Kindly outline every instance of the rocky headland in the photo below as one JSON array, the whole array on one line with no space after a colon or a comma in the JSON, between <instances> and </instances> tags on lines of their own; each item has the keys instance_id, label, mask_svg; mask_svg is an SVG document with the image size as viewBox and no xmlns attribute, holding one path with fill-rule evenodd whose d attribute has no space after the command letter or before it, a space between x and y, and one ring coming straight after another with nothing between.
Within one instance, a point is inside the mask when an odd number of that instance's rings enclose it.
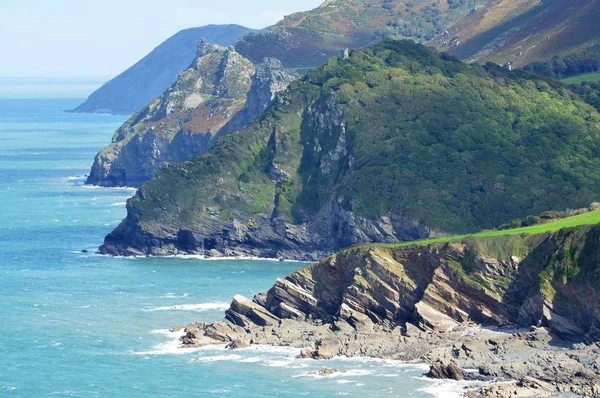
<instances>
[{"instance_id":1,"label":"rocky headland","mask_svg":"<svg viewBox=\"0 0 600 398\"><path fill-rule=\"evenodd\" d=\"M210 149L218 136L244 127L271 104L277 92L286 88L289 83L299 77L295 72L285 70L279 60L267 58L257 65L242 56L232 47L218 46L202 40L198 44L197 55L189 68L181 72L176 82L163 94L152 101L117 130L110 145L97 155L86 183L101 186L139 186L156 175L162 166L174 162L183 162L195 155L203 153Z\"/></svg>"},{"instance_id":2,"label":"rocky headland","mask_svg":"<svg viewBox=\"0 0 600 398\"><path fill-rule=\"evenodd\" d=\"M278 280L266 294L259 294L251 300L241 296L234 297L223 321L212 323L196 323L174 329L183 331L182 348L222 344L234 349L254 344L280 345L301 348L301 357L327 360L335 356L368 356L431 364L429 377L478 380L486 383L474 390L464 392L469 396L500 397L549 397L568 392L590 397L600 395L600 336L599 287L600 226L581 226L551 233L490 237L473 237L445 243L403 246L361 246L349 249Z\"/></svg>"}]
</instances>

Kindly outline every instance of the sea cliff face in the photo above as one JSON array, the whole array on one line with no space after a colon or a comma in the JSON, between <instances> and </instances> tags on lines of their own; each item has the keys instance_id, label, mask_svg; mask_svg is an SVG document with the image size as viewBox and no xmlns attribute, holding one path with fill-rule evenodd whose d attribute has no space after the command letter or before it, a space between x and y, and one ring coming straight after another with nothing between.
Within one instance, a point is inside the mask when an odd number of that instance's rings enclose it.
<instances>
[{"instance_id":1,"label":"sea cliff face","mask_svg":"<svg viewBox=\"0 0 600 398\"><path fill-rule=\"evenodd\" d=\"M252 301L240 296L235 296L223 322L193 324L186 327L182 341L185 347L227 343L230 348L240 348L252 344L272 344L302 348L301 357L324 359L339 355L381 357L433 363L431 377L488 380L520 380L517 385L484 387L485 396L513 396L515 390L533 392L533 396L552 396L561 390L592 396L599 391L600 381L597 360L600 325L599 296L600 226L581 226L552 233L491 237L474 237L443 244L416 245L404 247L368 246L352 248L278 280L266 294L258 294ZM479 372L468 375L461 367L478 368Z\"/></svg>"},{"instance_id":2,"label":"sea cliff face","mask_svg":"<svg viewBox=\"0 0 600 398\"><path fill-rule=\"evenodd\" d=\"M115 133L112 144L97 155L86 183L103 186L138 186L155 176L163 165L173 162L182 162L194 155L206 152L213 144L217 136L243 127L270 104L276 92L284 88L297 77L296 73L285 71L277 60L267 59L257 67L233 49L199 41L197 57L190 68L182 72L177 81L162 95L153 101L130 119Z\"/></svg>"}]
</instances>

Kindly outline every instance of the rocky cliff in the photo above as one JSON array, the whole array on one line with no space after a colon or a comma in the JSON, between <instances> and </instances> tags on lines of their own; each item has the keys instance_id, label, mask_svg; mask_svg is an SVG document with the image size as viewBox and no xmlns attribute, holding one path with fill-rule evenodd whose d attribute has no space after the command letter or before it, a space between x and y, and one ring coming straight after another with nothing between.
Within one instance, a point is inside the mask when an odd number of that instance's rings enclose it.
<instances>
[{"instance_id":1,"label":"rocky cliff","mask_svg":"<svg viewBox=\"0 0 600 398\"><path fill-rule=\"evenodd\" d=\"M227 344L232 349L254 344L272 344L302 348L301 357L327 359L337 355L370 356L433 362L430 377L489 380L518 379L520 383L484 388L485 394L478 396L550 396L567 391L594 397L600 390L600 372L597 361L600 318L599 298L600 226L581 226L552 233L459 239L446 243L400 247L370 246L352 248L278 280L266 294L259 294L252 301L240 296L234 298L223 322L191 324L185 329L184 346L200 346L208 344ZM477 373L463 372L462 367L477 368ZM519 393L530 390L531 395L515 395Z\"/></svg>"},{"instance_id":2,"label":"rocky cliff","mask_svg":"<svg viewBox=\"0 0 600 398\"><path fill-rule=\"evenodd\" d=\"M342 319L355 327L367 324L381 325L392 329L410 323L423 330L449 330L462 323L473 322L480 325L501 327L528 326L543 326L564 340L593 342L600 341L599 273L600 255L600 226L583 226L540 235L522 235L486 238L474 237L442 244L418 245L394 248L367 246L349 249L279 280L266 294L255 296L251 309L240 310L235 301L226 314L228 320L240 326L253 322L253 311L261 311L274 319L319 320L328 324Z\"/></svg>"},{"instance_id":3,"label":"rocky cliff","mask_svg":"<svg viewBox=\"0 0 600 398\"><path fill-rule=\"evenodd\" d=\"M153 177L164 164L172 162L182 162L209 149L218 135L244 126L270 104L276 93L298 76L292 72L287 72L277 60L267 59L256 68L252 63L237 53L234 49L210 44L202 40L198 46L197 56L190 68L182 72L176 82L162 95L153 101L130 119L115 133L112 144L97 155L87 183L104 186L138 186Z\"/></svg>"},{"instance_id":4,"label":"rocky cliff","mask_svg":"<svg viewBox=\"0 0 600 398\"><path fill-rule=\"evenodd\" d=\"M198 41L202 39L215 44L225 46L232 45L238 38L255 31L238 25L209 25L202 27L186 29L179 32L165 41L137 63L105 84L89 96L85 102L75 108L72 112L128 114L136 113L152 100L160 95L176 81L180 72L189 67L196 55Z\"/></svg>"},{"instance_id":5,"label":"rocky cliff","mask_svg":"<svg viewBox=\"0 0 600 398\"><path fill-rule=\"evenodd\" d=\"M315 259L360 242L395 242L493 228L511 220L551 209L581 207L595 201L600 190L600 180L594 178L600 152L600 114L561 84L500 68L468 65L415 43L387 41L367 50L354 51L349 59L333 58L323 67L314 70L301 81L293 83L264 114L241 131L223 136L209 153L191 159L183 164L165 168L129 201L127 219L106 238L102 253L131 255L189 253L214 255L245 255Z\"/></svg>"}]
</instances>

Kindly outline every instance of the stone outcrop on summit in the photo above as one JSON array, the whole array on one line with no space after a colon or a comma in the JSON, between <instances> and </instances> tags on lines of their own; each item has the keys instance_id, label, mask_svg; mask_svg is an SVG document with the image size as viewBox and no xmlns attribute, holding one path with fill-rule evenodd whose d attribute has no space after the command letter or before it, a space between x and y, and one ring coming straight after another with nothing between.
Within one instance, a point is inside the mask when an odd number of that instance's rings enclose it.
<instances>
[{"instance_id":1,"label":"stone outcrop on summit","mask_svg":"<svg viewBox=\"0 0 600 398\"><path fill-rule=\"evenodd\" d=\"M269 105L277 91L283 89L298 76L294 73L286 71L277 60L267 59L257 67L230 47L226 47L210 44L202 40L198 46L197 56L190 68L182 72L176 82L162 95L153 101L130 119L114 134L113 143L96 156L87 184L104 186L138 186L155 176L161 167L167 163L185 161L194 155L206 152L213 144L216 137L235 128L242 128Z\"/></svg>"}]
</instances>

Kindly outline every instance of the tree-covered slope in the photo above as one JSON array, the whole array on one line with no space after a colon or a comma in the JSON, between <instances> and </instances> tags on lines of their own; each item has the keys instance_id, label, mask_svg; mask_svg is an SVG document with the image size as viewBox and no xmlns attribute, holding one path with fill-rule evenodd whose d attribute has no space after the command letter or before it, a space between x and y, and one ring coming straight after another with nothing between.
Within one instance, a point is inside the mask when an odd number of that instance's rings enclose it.
<instances>
[{"instance_id":1,"label":"tree-covered slope","mask_svg":"<svg viewBox=\"0 0 600 398\"><path fill-rule=\"evenodd\" d=\"M168 39L137 63L99 88L82 104L73 110L74 112L99 113L131 114L138 111L156 97L162 94L170 85L176 81L178 74L189 66L195 58L198 40L203 39L214 44L226 46L233 44L237 39L254 30L237 25L210 25L207 26L183 30Z\"/></svg>"},{"instance_id":2,"label":"tree-covered slope","mask_svg":"<svg viewBox=\"0 0 600 398\"><path fill-rule=\"evenodd\" d=\"M157 178L144 185L128 205L128 218L106 240L103 252L168 254L178 252L302 257L301 253L323 254L358 242L394 242L491 228L517 218L549 210L583 206L595 201L600 193L600 114L560 83L490 65L486 67L468 65L446 55L408 41L385 41L370 49L354 51L349 59L331 58L326 65L309 73L303 80L292 84L261 117L244 130L222 137L209 153L162 170Z\"/></svg>"},{"instance_id":3,"label":"tree-covered slope","mask_svg":"<svg viewBox=\"0 0 600 398\"><path fill-rule=\"evenodd\" d=\"M247 35L235 44L240 53L256 62L266 56L278 58L283 61L286 67L311 67L322 65L330 56L337 55L341 48L359 48L372 45L385 38L408 38L421 42L429 40L469 13L474 7L491 3L493 0L440 0L418 1L382 0L327 0L320 6L312 10L298 13L288 16L277 24L265 31Z\"/></svg>"}]
</instances>

